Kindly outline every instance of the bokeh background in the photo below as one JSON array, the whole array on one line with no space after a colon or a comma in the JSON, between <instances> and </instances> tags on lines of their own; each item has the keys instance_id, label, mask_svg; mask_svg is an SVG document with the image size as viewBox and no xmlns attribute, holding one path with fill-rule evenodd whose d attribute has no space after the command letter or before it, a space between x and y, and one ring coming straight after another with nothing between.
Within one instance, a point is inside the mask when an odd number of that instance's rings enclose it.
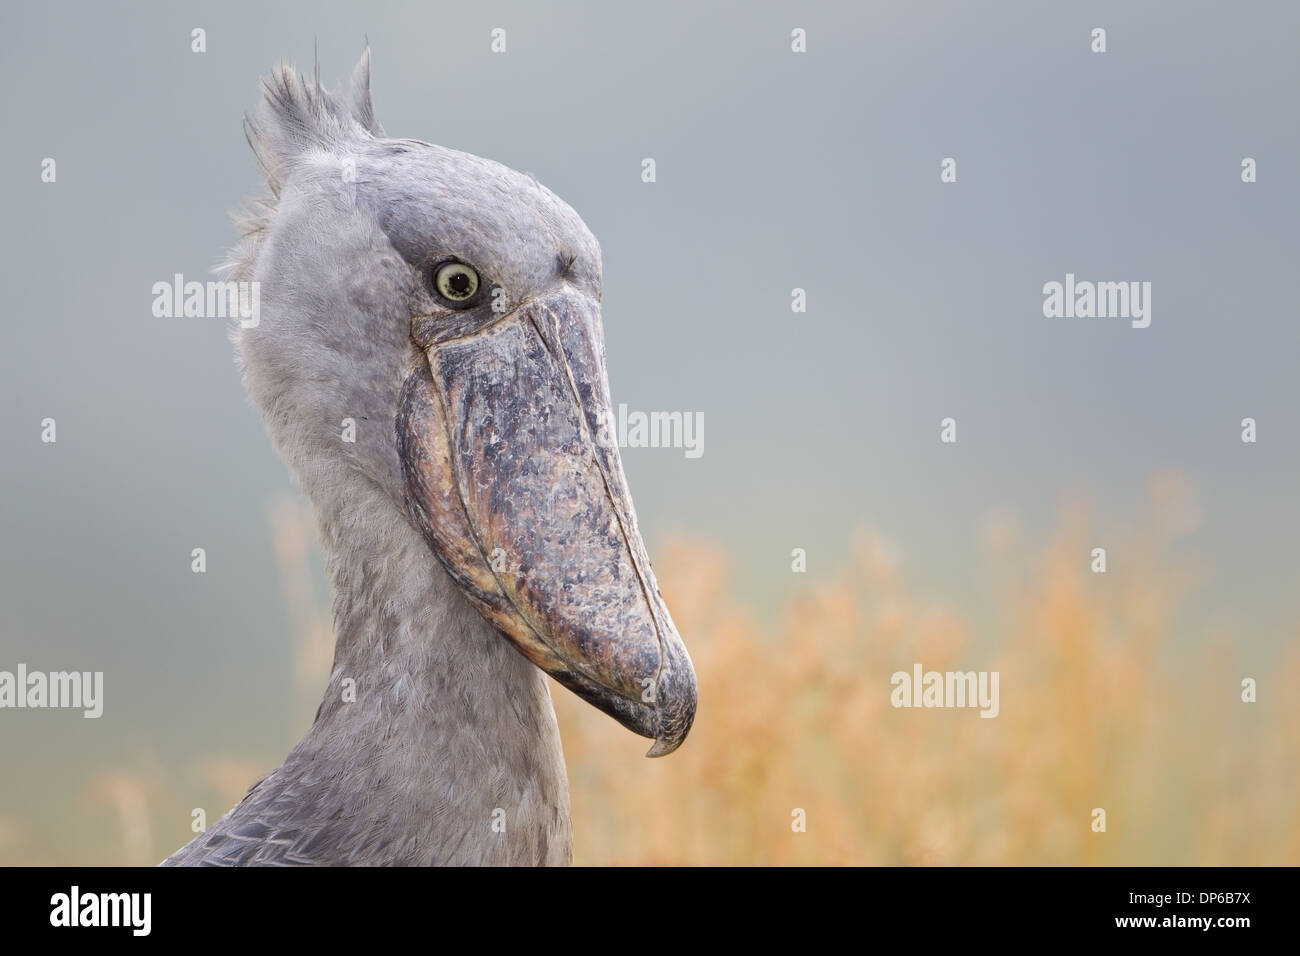
<instances>
[{"instance_id":1,"label":"bokeh background","mask_svg":"<svg viewBox=\"0 0 1300 956\"><path fill-rule=\"evenodd\" d=\"M189 839L192 807L215 819L280 759L311 722L330 660L329 601L310 517L242 392L221 320L153 318L151 285L178 272L202 280L235 238L226 213L263 189L240 125L268 68L281 57L340 82L370 40L377 111L389 132L467 150L533 173L580 212L604 247L607 361L614 400L635 409L704 412L704 456L691 460L679 449L625 449L624 463L657 572L701 676L701 706L691 741L669 760L644 761L644 743L556 688L572 786L579 863L1300 863L1300 610L1297 606L1300 452L1295 299L1300 7L1270 3L280 3L105 3L4 4L1 264L8 314L0 371L0 668L104 670L105 713L0 710L0 863L153 863ZM889 675L918 661L928 669L1001 671L1001 715L889 707ZM1067 274L1153 283L1153 323L1042 317L1042 286ZM939 162L957 159L958 183L939 184ZM1107 548L1107 574L1089 572L1091 548ZM958 443L940 444L939 421L957 419ZM492 28L507 30L507 54L489 53ZM39 441L42 418L58 420L57 444ZM1242 678L1258 680L1258 703L1240 702ZM1259 182L1240 182L1244 156L1258 160ZM190 573L193 547L207 549L207 574ZM1259 442L1241 443L1240 421L1258 420ZM1092 28L1107 29L1108 53L1090 52ZM1107 833L1091 832L1091 808L1107 808ZM792 28L807 30L808 53L790 52ZM42 158L57 159L57 183L40 182ZM807 289L808 312L791 313L792 288ZM192 28L206 29L207 53L190 52ZM642 158L656 159L658 182L640 181ZM806 549L807 572L791 572L791 549ZM794 808L807 811L807 833L790 831Z\"/></svg>"}]
</instances>

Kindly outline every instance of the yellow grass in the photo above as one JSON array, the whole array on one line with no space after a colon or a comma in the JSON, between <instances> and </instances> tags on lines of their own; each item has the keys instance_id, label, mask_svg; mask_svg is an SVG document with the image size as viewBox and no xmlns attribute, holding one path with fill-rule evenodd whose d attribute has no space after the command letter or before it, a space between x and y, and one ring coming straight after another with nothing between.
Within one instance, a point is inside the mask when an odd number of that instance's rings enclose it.
<instances>
[{"instance_id":1,"label":"yellow grass","mask_svg":"<svg viewBox=\"0 0 1300 956\"><path fill-rule=\"evenodd\" d=\"M726 563L718 551L698 542L680 541L656 557L663 591L695 658L701 699L694 730L682 749L663 760L645 760L625 730L553 685L570 773L578 864L1294 864L1300 861L1300 745L1299 655L1294 652L1264 675L1237 667L1229 641L1195 641L1174 631L1174 615L1197 576L1174 562L1169 549L1190 511L1187 490L1168 476L1153 484L1149 523L1124 543L1126 573L1092 574L1086 523L1079 509L1068 509L1057 539L1039 555L1022 547L1005 519L989 522L987 576L998 592L1002 631L977 644L961 615L917 602L880 539L862 536L855 565L832 582L809 586L789 610L777 633L766 636L728 589ZM889 704L890 674L919 662L928 670L999 670L1001 715L983 720L974 710L896 709ZM1253 675L1263 688L1259 703L1241 702L1241 679ZM1106 810L1106 832L1093 832L1093 808ZM806 833L791 829L795 809L806 813Z\"/></svg>"},{"instance_id":2,"label":"yellow grass","mask_svg":"<svg viewBox=\"0 0 1300 956\"><path fill-rule=\"evenodd\" d=\"M553 686L570 776L578 864L1298 864L1300 857L1300 655L1294 635L1223 634L1180 613L1204 577L1181 554L1177 538L1196 523L1192 496L1179 479L1164 475L1154 481L1143 524L1107 537L1109 573L1090 573L1090 550L1099 543L1082 507L1067 507L1050 543L1025 543L1011 517L992 515L984 528L985 553L971 574L997 611L939 605L916 598L925 571L904 572L898 549L876 536L859 534L853 564L831 578L800 575L801 589L779 621L758 622L730 588L723 552L707 543L681 538L656 555L656 572L699 674L700 704L693 732L681 750L659 761L642 757L647 744L558 686ZM135 765L95 771L75 803L89 823L76 832L14 817L0 818L0 863L151 863L190 838L190 808L202 804L213 821L284 755L279 739L292 741L311 718L329 667L332 640L309 510L302 501L277 501L270 512L275 550L293 625L293 724L226 754L197 755L187 767L164 766L147 747ZM974 709L896 709L890 705L890 675L919 663L927 670L999 671L1000 714L983 720ZM1237 650L1254 641L1280 649L1263 671L1238 663ZM1259 681L1259 702L1241 702L1243 677ZM1093 832L1093 808L1106 810L1106 833ZM791 830L795 810L806 815L806 832Z\"/></svg>"}]
</instances>

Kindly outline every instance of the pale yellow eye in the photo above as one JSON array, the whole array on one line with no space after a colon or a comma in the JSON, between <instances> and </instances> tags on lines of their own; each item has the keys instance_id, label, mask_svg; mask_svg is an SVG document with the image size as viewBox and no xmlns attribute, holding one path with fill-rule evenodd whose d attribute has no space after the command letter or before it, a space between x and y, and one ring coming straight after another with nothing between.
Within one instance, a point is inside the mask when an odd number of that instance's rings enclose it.
<instances>
[{"instance_id":1,"label":"pale yellow eye","mask_svg":"<svg viewBox=\"0 0 1300 956\"><path fill-rule=\"evenodd\" d=\"M450 302L457 303L467 302L475 296L479 288L479 276L473 268L460 262L449 262L438 267L435 273L434 284L438 293Z\"/></svg>"}]
</instances>

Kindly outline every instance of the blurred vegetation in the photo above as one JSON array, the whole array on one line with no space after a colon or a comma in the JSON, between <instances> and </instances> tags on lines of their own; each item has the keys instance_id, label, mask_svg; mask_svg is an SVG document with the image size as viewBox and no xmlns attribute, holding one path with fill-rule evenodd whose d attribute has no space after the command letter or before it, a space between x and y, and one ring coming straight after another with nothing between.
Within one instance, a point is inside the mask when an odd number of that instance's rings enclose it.
<instances>
[{"instance_id":1,"label":"blurred vegetation","mask_svg":"<svg viewBox=\"0 0 1300 956\"><path fill-rule=\"evenodd\" d=\"M1008 518L990 518L983 541L1005 631L978 646L961 616L914 599L886 541L859 535L854 566L834 581L809 587L790 608L777 634L765 634L728 589L726 562L717 550L698 542L678 541L655 561L664 594L693 655L700 681L700 705L692 735L681 749L665 759L645 760L617 725L556 686L555 692L572 789L576 862L586 864L912 864L1169 865L1300 864L1300 683L1300 655L1292 638L1285 659L1265 674L1242 672L1228 640L1190 641L1175 632L1176 613L1200 576L1174 556L1175 540L1196 521L1192 497L1177 477L1162 476L1153 481L1146 526L1130 529L1128 573L1093 574L1088 523L1081 508L1067 507L1055 539L1038 556L1028 552ZM928 670L999 670L1001 714L985 720L973 709L895 709L889 704L890 674L919 662ZM1263 689L1259 703L1242 703L1241 680L1250 675ZM1106 809L1106 833L1092 832L1092 810ZM806 813L806 832L791 830L796 807Z\"/></svg>"},{"instance_id":2,"label":"blurred vegetation","mask_svg":"<svg viewBox=\"0 0 1300 956\"><path fill-rule=\"evenodd\" d=\"M811 575L781 620L761 626L730 589L723 552L707 543L681 538L659 552L655 571L700 675L700 704L694 729L682 749L664 759L646 760L646 742L553 684L569 771L578 864L1300 864L1300 642L1286 634L1281 656L1262 671L1238 661L1254 636L1223 634L1186 610L1204 575L1178 542L1197 522L1194 497L1175 475L1154 480L1142 522L1108 538L1109 573L1089 570L1096 536L1082 506L1066 506L1051 542L1031 547L1011 517L993 514L984 524L979 579L997 612L960 611L920 599L892 545L878 535L858 534L852 563L833 579ZM292 628L294 725L271 731L240 754L199 755L187 767L167 767L146 749L137 765L92 773L49 844L47 822L0 816L0 863L152 864L189 839L190 808L200 801L213 822L280 759L312 717L330 664L332 638L310 511L303 501L288 498L272 503L270 522ZM928 670L999 671L1000 715L983 720L976 709L894 709L889 676L916 663ZM1259 682L1259 703L1240 700L1244 676ZM1106 809L1106 833L1092 832L1092 810ZM791 830L796 808L806 814L806 832Z\"/></svg>"}]
</instances>

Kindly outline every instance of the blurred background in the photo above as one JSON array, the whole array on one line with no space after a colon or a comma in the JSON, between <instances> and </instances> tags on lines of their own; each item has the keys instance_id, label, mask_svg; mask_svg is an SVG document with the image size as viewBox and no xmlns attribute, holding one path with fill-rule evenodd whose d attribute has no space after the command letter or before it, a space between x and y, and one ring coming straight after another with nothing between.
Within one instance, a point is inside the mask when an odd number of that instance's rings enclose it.
<instances>
[{"instance_id":1,"label":"blurred background","mask_svg":"<svg viewBox=\"0 0 1300 956\"><path fill-rule=\"evenodd\" d=\"M668 448L624 450L624 463L655 569L700 673L701 706L690 742L668 760L644 761L645 743L557 687L580 863L986 863L1103 864L1300 863L1300 609L1297 605L1300 452L1295 299L1300 9L1269 3L681 3L256 3L5 5L2 267L9 312L0 369L0 669L104 671L105 715L88 721L75 711L0 710L0 863L153 864L189 839L193 807L215 820L287 753L314 715L332 654L329 599L310 514L242 391L221 319L154 318L151 286L178 273L203 281L236 237L227 213L264 188L239 124L280 57L340 82L370 40L377 112L390 134L453 146L530 172L578 210L603 245L608 369L615 404L705 415L703 457ZM999 670L1001 714L891 708L889 676L918 662L928 670ZM1044 318L1042 285L1065 277L1153 283L1153 322ZM943 158L957 159L957 183L939 183ZM943 418L957 420L957 444L939 442ZM1242 158L1258 161L1258 183L1241 182ZM490 30L506 30L507 53L490 53ZM1258 421L1258 443L1240 441L1244 417ZM1093 28L1107 29L1107 53L1090 52ZM1258 703L1240 701L1245 677L1258 680ZM45 417L57 420L57 444L40 442ZM1090 571L1095 547L1107 548L1107 573ZM1091 832L1094 807L1107 809L1107 833ZM194 547L207 550L206 574L189 569ZM792 29L807 31L807 53L791 52ZM43 158L57 160L57 182L41 182ZM793 288L807 290L807 312L791 312ZM656 159L657 182L640 181L644 157Z\"/></svg>"}]
</instances>

